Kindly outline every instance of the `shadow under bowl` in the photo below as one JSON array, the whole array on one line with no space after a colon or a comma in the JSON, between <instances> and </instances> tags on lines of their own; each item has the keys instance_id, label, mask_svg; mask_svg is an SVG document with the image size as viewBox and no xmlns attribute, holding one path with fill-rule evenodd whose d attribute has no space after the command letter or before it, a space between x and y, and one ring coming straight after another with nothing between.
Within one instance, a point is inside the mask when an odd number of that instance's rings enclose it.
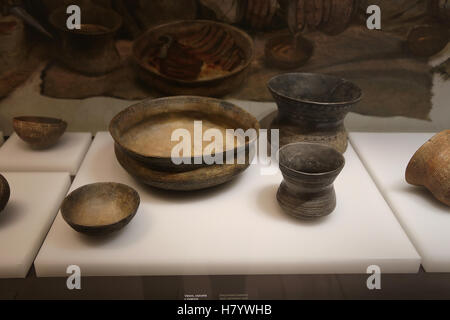
<instances>
[{"instance_id":1,"label":"shadow under bowl","mask_svg":"<svg viewBox=\"0 0 450 320\"><path fill-rule=\"evenodd\" d=\"M140 198L138 193L130 187L123 184L115 183L97 183L84 186L74 191L66 197L61 207L62 218L76 231L82 233L95 236L108 234L119 230L126 226L134 217L140 204Z\"/></svg>"},{"instance_id":2,"label":"shadow under bowl","mask_svg":"<svg viewBox=\"0 0 450 320\"><path fill-rule=\"evenodd\" d=\"M21 117L17 117L13 119L13 126L14 130L21 139L30 145L33 149L45 149L55 145L67 129L67 123L60 119L46 117L26 116Z\"/></svg>"},{"instance_id":3,"label":"shadow under bowl","mask_svg":"<svg viewBox=\"0 0 450 320\"><path fill-rule=\"evenodd\" d=\"M10 187L8 182L4 176L2 175L0 175L0 212L1 212L5 209L8 202L10 198Z\"/></svg>"}]
</instances>

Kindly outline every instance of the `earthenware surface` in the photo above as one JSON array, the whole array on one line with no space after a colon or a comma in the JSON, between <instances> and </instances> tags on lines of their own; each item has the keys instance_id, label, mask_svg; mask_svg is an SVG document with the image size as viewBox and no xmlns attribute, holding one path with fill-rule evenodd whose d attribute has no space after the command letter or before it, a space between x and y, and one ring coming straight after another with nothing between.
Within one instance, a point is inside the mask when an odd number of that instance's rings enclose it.
<instances>
[{"instance_id":1,"label":"earthenware surface","mask_svg":"<svg viewBox=\"0 0 450 320\"><path fill-rule=\"evenodd\" d=\"M428 141L414 154L409 163L406 170L406 180L409 184L426 187L435 197L437 199L448 206L450 206L450 130L446 130L437 134Z\"/></svg>"},{"instance_id":2,"label":"earthenware surface","mask_svg":"<svg viewBox=\"0 0 450 320\"><path fill-rule=\"evenodd\" d=\"M341 153L330 147L311 143L296 143L287 145L280 149L279 154L280 169L283 175L284 179L277 193L277 198L280 205L287 213L295 217L305 219L313 219L323 217L332 213L336 206L336 197L333 185L334 181L343 169L345 164L345 159Z\"/></svg>"},{"instance_id":3,"label":"earthenware surface","mask_svg":"<svg viewBox=\"0 0 450 320\"><path fill-rule=\"evenodd\" d=\"M250 151L254 149L259 131L259 123L252 115L235 105L225 101L210 98L186 96L182 96L143 101L126 109L113 118L110 125L110 132L117 145L132 158L147 165L150 169L169 172L183 172L197 169L202 166L210 165L211 161L207 160L204 156L213 156L225 160L227 151L236 155L244 153L248 156ZM204 142L207 131L211 133L219 132L222 138L216 148L207 149L211 142ZM236 131L236 136L226 130L240 130L254 129L251 139L245 139L244 133ZM175 148L181 143L186 143L186 149L173 153Z\"/></svg>"},{"instance_id":4,"label":"earthenware surface","mask_svg":"<svg viewBox=\"0 0 450 320\"><path fill-rule=\"evenodd\" d=\"M134 217L138 209L140 202L139 194L133 189L123 184L113 183L95 183L80 188L74 191L66 197L61 207L62 218L76 231L90 235L105 235L119 230L126 226Z\"/></svg>"},{"instance_id":5,"label":"earthenware surface","mask_svg":"<svg viewBox=\"0 0 450 320\"><path fill-rule=\"evenodd\" d=\"M34 149L43 149L48 148L56 144L67 128L67 123L60 119L45 117L25 116L20 117L13 118L13 127L18 136L27 143Z\"/></svg>"}]
</instances>

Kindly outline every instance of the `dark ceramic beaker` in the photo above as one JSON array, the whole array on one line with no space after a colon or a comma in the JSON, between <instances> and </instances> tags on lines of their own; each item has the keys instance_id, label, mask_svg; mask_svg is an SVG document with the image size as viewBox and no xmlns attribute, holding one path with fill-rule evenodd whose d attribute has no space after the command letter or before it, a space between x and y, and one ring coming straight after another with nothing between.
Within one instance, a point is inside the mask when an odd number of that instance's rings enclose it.
<instances>
[{"instance_id":1,"label":"dark ceramic beaker","mask_svg":"<svg viewBox=\"0 0 450 320\"><path fill-rule=\"evenodd\" d=\"M279 154L279 163L284 179L277 193L277 198L280 205L287 213L295 217L305 219L312 219L326 216L332 213L336 206L336 197L333 184L335 180L344 167L345 160L341 153L330 147L324 145L308 143L297 143L287 145L280 149Z\"/></svg>"},{"instance_id":2,"label":"dark ceramic beaker","mask_svg":"<svg viewBox=\"0 0 450 320\"><path fill-rule=\"evenodd\" d=\"M344 126L344 119L354 104L360 101L362 96L361 89L351 82L333 76L305 73L289 73L274 77L268 83L268 87L273 96L278 107L278 115L271 125L271 129L280 129L280 146L298 142L306 142L326 144L343 153L347 147L348 134Z\"/></svg>"},{"instance_id":3,"label":"dark ceramic beaker","mask_svg":"<svg viewBox=\"0 0 450 320\"><path fill-rule=\"evenodd\" d=\"M69 16L66 12L66 7L59 8L52 13L49 18L50 22L59 32L61 36L61 54L60 59L66 66L75 71L88 75L100 75L108 73L119 67L121 62L119 53L115 45L114 37L116 33L122 25L122 20L121 16L112 10L106 9L97 6L90 5L81 7L81 29L69 30L65 24Z\"/></svg>"}]
</instances>

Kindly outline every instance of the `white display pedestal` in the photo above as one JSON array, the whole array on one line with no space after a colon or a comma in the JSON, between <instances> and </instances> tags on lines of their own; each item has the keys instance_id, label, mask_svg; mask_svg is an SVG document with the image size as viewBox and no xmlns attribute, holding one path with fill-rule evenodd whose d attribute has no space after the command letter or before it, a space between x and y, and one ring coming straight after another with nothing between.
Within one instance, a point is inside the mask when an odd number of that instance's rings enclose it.
<instances>
[{"instance_id":1,"label":"white display pedestal","mask_svg":"<svg viewBox=\"0 0 450 320\"><path fill-rule=\"evenodd\" d=\"M433 133L351 133L351 142L355 148L408 235L422 257L422 265L427 272L450 272L450 208L439 202L425 188L408 185L405 179L405 173L407 165L414 154L424 143L434 135Z\"/></svg>"},{"instance_id":2,"label":"white display pedestal","mask_svg":"<svg viewBox=\"0 0 450 320\"><path fill-rule=\"evenodd\" d=\"M76 174L89 147L92 141L92 137L90 133L65 133L61 138L56 145L48 149L42 150L33 150L14 133L4 144L0 149L0 171L15 172L68 172L72 175Z\"/></svg>"},{"instance_id":3,"label":"white display pedestal","mask_svg":"<svg viewBox=\"0 0 450 320\"><path fill-rule=\"evenodd\" d=\"M0 278L25 278L58 211L61 203L70 186L70 177L68 173L9 173L3 173L9 184L11 191L11 198L5 210L0 213Z\"/></svg>"},{"instance_id":4,"label":"white display pedestal","mask_svg":"<svg viewBox=\"0 0 450 320\"><path fill-rule=\"evenodd\" d=\"M239 177L230 183L210 190L190 193L169 192L153 189L138 183L121 168L114 156L113 141L108 133L98 133L83 163L71 189L95 182L121 182L134 187L140 194L141 204L136 216L126 228L115 234L100 238L93 238L77 233L68 226L59 213L35 262L38 277L65 276L67 265L79 265L83 276L201 275L288 274L315 274L366 273L368 266L378 265L384 273L414 273L419 270L420 258L360 161L350 145L346 155L347 165L335 183L338 202L336 210L332 215L319 221L307 222L294 219L284 213L277 203L276 192L282 179L278 169L275 175L261 175L260 166L255 164Z\"/></svg>"}]
</instances>

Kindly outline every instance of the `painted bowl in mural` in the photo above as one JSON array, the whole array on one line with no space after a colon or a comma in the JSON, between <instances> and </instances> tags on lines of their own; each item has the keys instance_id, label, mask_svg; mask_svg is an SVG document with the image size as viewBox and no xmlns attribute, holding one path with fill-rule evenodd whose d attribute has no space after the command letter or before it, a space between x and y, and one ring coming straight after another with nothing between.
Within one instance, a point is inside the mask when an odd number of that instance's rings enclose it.
<instances>
[{"instance_id":1,"label":"painted bowl in mural","mask_svg":"<svg viewBox=\"0 0 450 320\"><path fill-rule=\"evenodd\" d=\"M337 77L322 74L302 73L287 73L272 78L268 83L268 88L278 106L278 116L274 121L271 128L280 130L280 144L284 145L296 142L315 142L329 145L344 153L348 144L348 135L344 125L344 119L353 106L361 100L362 92L360 88L351 82Z\"/></svg>"},{"instance_id":2,"label":"painted bowl in mural","mask_svg":"<svg viewBox=\"0 0 450 320\"><path fill-rule=\"evenodd\" d=\"M126 226L134 217L140 204L140 198L138 193L130 187L119 183L97 183L84 186L74 191L67 196L61 207L62 218L76 231L82 233L89 235L105 235L119 230Z\"/></svg>"},{"instance_id":3,"label":"painted bowl in mural","mask_svg":"<svg viewBox=\"0 0 450 320\"><path fill-rule=\"evenodd\" d=\"M50 15L49 21L59 32L61 40L61 53L58 58L69 68L80 73L90 75L102 75L111 72L120 66L121 62L119 54L115 44L114 37L122 24L122 17L113 10L106 9L98 6L89 5L87 6L81 6L82 16L82 20L81 29L69 30L66 25L67 18L66 7L59 8Z\"/></svg>"},{"instance_id":4,"label":"painted bowl in mural","mask_svg":"<svg viewBox=\"0 0 450 320\"><path fill-rule=\"evenodd\" d=\"M44 149L49 148L56 144L66 130L67 126L66 122L60 119L46 117L28 116L23 116L21 117L17 117L13 119L13 126L14 130L19 137L33 148L36 149Z\"/></svg>"},{"instance_id":5,"label":"painted bowl in mural","mask_svg":"<svg viewBox=\"0 0 450 320\"><path fill-rule=\"evenodd\" d=\"M191 20L169 23L152 28L135 41L133 48L133 55L138 68L138 73L141 79L151 87L170 95L222 96L233 91L242 85L253 58L254 48L252 39L243 31L232 26L212 21L198 20Z\"/></svg>"},{"instance_id":6,"label":"painted bowl in mural","mask_svg":"<svg viewBox=\"0 0 450 320\"><path fill-rule=\"evenodd\" d=\"M180 96L148 100L134 105L122 111L112 119L109 129L115 142L127 155L154 170L169 172L183 172L197 169L202 166L212 165L205 156L211 156L209 160L221 159L224 163L227 154L233 153L237 157L241 156L250 157L255 149L260 127L258 122L252 115L235 105L225 101L211 98L188 96ZM205 136L216 133L221 136L217 140L218 148L208 149L211 139ZM245 137L247 129L254 129L255 136Z\"/></svg>"},{"instance_id":7,"label":"painted bowl in mural","mask_svg":"<svg viewBox=\"0 0 450 320\"><path fill-rule=\"evenodd\" d=\"M300 67L308 62L312 55L314 50L314 46L312 42L303 37L295 38L290 34L284 34L282 35L278 35L271 38L267 41L265 48L265 54L266 64L271 67L282 69L294 69Z\"/></svg>"},{"instance_id":8,"label":"painted bowl in mural","mask_svg":"<svg viewBox=\"0 0 450 320\"><path fill-rule=\"evenodd\" d=\"M417 56L422 57L429 57L434 55L438 53L444 49L449 41L450 37L450 33L447 27L437 24L433 25L421 25L413 27L410 31L408 35L407 41L408 47L410 52Z\"/></svg>"}]
</instances>

